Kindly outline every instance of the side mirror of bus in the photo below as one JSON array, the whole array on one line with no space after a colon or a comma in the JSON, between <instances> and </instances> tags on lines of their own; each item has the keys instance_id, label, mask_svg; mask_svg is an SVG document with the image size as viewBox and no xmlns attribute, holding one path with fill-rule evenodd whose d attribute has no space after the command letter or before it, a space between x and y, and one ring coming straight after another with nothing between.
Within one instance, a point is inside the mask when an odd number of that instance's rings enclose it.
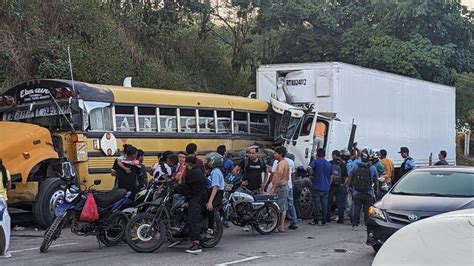
<instances>
[{"instance_id":1,"label":"side mirror of bus","mask_svg":"<svg viewBox=\"0 0 474 266\"><path fill-rule=\"evenodd\" d=\"M101 184L101 180L99 179L95 179L94 181L94 185L96 185L96 186Z\"/></svg>"}]
</instances>

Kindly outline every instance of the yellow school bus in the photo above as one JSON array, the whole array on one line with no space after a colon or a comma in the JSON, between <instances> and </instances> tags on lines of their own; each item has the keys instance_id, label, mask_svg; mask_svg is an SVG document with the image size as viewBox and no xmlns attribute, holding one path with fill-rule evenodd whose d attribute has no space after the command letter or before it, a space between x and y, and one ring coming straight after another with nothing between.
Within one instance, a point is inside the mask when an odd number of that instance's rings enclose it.
<instances>
[{"instance_id":1,"label":"yellow school bus","mask_svg":"<svg viewBox=\"0 0 474 266\"><path fill-rule=\"evenodd\" d=\"M16 86L6 91L0 98L0 156L12 175L14 188L8 192L9 205L24 208L30 206L39 225L46 227L52 220L58 200L64 197L58 172L58 166L64 159L74 163L79 181L89 185L96 179L102 179L99 189L111 189L115 179L109 174L114 161L120 154L123 144L131 144L145 151L144 165L150 166L157 161L157 156L164 151L168 150L176 152L184 150L187 144L192 142L197 144L199 155L215 150L217 146L223 144L230 150L240 150L251 145L269 147L271 143L270 109L268 102L242 97L213 94L92 84L62 80L33 80Z\"/></svg>"}]
</instances>

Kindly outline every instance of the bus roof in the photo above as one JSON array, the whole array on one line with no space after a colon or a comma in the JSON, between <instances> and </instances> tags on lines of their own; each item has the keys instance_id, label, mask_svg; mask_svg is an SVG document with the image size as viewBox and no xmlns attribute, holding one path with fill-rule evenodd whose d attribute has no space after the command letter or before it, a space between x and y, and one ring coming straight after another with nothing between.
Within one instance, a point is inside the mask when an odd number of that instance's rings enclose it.
<instances>
[{"instance_id":1,"label":"bus roof","mask_svg":"<svg viewBox=\"0 0 474 266\"><path fill-rule=\"evenodd\" d=\"M210 93L206 93L183 91L156 89L134 87L130 88L126 87L109 85L90 84L89 86L105 89L109 89L114 94L114 101L118 103L136 103L160 105L182 106L197 107L210 107L230 109L236 109L258 111L264 112L268 110L269 104L265 101L236 96L222 95Z\"/></svg>"},{"instance_id":2,"label":"bus roof","mask_svg":"<svg viewBox=\"0 0 474 266\"><path fill-rule=\"evenodd\" d=\"M263 100L251 99L245 97L193 92L133 87L132 88L120 86L97 84L91 84L83 82L74 81L74 88L80 98L86 101L96 101L120 103L143 104L171 106L196 107L209 107L226 109L245 110L263 112L269 110L269 104ZM36 88L46 88L50 90L57 88L67 87L72 88L72 83L70 80L48 79L32 80L15 86L4 93L6 95L10 95L17 98L17 103L21 103L20 99L20 95L25 95L25 89L36 93Z\"/></svg>"}]
</instances>

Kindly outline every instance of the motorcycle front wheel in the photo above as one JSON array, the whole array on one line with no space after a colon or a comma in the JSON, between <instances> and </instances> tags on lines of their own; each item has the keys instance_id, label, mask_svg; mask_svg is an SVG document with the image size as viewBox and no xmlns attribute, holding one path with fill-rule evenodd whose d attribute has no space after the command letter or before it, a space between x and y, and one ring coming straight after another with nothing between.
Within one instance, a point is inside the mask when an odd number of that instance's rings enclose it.
<instances>
[{"instance_id":1,"label":"motorcycle front wheel","mask_svg":"<svg viewBox=\"0 0 474 266\"><path fill-rule=\"evenodd\" d=\"M279 212L277 207L272 204L266 204L256 211L255 216L256 224L255 222L254 227L257 231L258 232L263 235L269 234L274 231L277 227L279 222Z\"/></svg>"},{"instance_id":2,"label":"motorcycle front wheel","mask_svg":"<svg viewBox=\"0 0 474 266\"><path fill-rule=\"evenodd\" d=\"M201 243L202 247L207 248L212 248L216 246L220 241L222 237L223 233L223 224L218 213L216 212L214 216L213 227L213 231L212 235L208 235L206 232L206 237L202 238L201 239Z\"/></svg>"},{"instance_id":3,"label":"motorcycle front wheel","mask_svg":"<svg viewBox=\"0 0 474 266\"><path fill-rule=\"evenodd\" d=\"M125 232L126 239L127 243L131 248L137 252L144 253L148 253L153 252L160 248L166 239L166 228L164 224L158 220L152 223L156 215L151 213L139 213L132 218L128 223Z\"/></svg>"},{"instance_id":4,"label":"motorcycle front wheel","mask_svg":"<svg viewBox=\"0 0 474 266\"><path fill-rule=\"evenodd\" d=\"M57 216L53 221L53 222L49 227L45 233L44 238L40 247L40 252L43 253L47 252L47 251L54 240L56 240L60 235L63 228L66 223L67 219L68 216L69 218L69 212L67 212L60 216Z\"/></svg>"},{"instance_id":5,"label":"motorcycle front wheel","mask_svg":"<svg viewBox=\"0 0 474 266\"><path fill-rule=\"evenodd\" d=\"M106 246L113 246L117 245L122 242L125 237L126 228L128 220L128 216L124 213L119 211L115 213L108 217L107 216L106 225L97 233L97 239Z\"/></svg>"}]
</instances>

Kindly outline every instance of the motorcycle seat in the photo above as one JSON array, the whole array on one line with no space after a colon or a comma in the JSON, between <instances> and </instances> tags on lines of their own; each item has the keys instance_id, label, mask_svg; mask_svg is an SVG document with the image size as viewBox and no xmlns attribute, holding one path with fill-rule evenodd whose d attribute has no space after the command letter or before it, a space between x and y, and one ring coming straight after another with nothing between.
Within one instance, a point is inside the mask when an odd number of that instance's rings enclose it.
<instances>
[{"instance_id":1,"label":"motorcycle seat","mask_svg":"<svg viewBox=\"0 0 474 266\"><path fill-rule=\"evenodd\" d=\"M261 194L259 195L255 195L254 198L256 201L264 201L273 200L277 200L277 198L276 194Z\"/></svg>"},{"instance_id":2,"label":"motorcycle seat","mask_svg":"<svg viewBox=\"0 0 474 266\"><path fill-rule=\"evenodd\" d=\"M102 208L106 208L110 206L122 198L128 193L125 189L119 189L115 190L112 190L104 193L98 192L100 193L94 192L94 198L96 202L97 206L101 207Z\"/></svg>"}]
</instances>

